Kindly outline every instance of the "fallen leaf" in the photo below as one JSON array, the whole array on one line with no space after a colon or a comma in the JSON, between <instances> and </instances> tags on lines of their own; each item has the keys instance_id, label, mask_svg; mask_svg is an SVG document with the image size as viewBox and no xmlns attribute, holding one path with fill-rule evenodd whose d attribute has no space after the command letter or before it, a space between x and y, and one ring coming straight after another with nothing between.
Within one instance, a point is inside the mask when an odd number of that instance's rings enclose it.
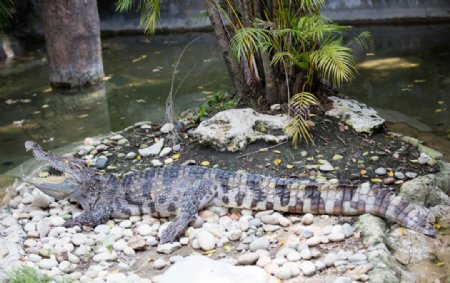
<instances>
[{"instance_id":1,"label":"fallen leaf","mask_svg":"<svg viewBox=\"0 0 450 283\"><path fill-rule=\"evenodd\" d=\"M438 103L439 104L441 105L445 103L443 100L439 100Z\"/></svg>"},{"instance_id":2,"label":"fallen leaf","mask_svg":"<svg viewBox=\"0 0 450 283\"><path fill-rule=\"evenodd\" d=\"M423 83L427 81L424 79L420 79L418 80L414 80L414 83Z\"/></svg>"},{"instance_id":3,"label":"fallen leaf","mask_svg":"<svg viewBox=\"0 0 450 283\"><path fill-rule=\"evenodd\" d=\"M132 63L136 63L143 60L147 58L147 55L145 54L142 55L132 60Z\"/></svg>"},{"instance_id":4,"label":"fallen leaf","mask_svg":"<svg viewBox=\"0 0 450 283\"><path fill-rule=\"evenodd\" d=\"M210 162L208 161L203 161L199 164L203 166L209 166L210 164Z\"/></svg>"},{"instance_id":5,"label":"fallen leaf","mask_svg":"<svg viewBox=\"0 0 450 283\"><path fill-rule=\"evenodd\" d=\"M314 122L310 120L306 120L305 123L309 128L310 126L310 128L315 126L315 123Z\"/></svg>"},{"instance_id":6,"label":"fallen leaf","mask_svg":"<svg viewBox=\"0 0 450 283\"><path fill-rule=\"evenodd\" d=\"M280 159L275 159L273 162L274 165L277 166L283 161Z\"/></svg>"},{"instance_id":7,"label":"fallen leaf","mask_svg":"<svg viewBox=\"0 0 450 283\"><path fill-rule=\"evenodd\" d=\"M287 164L286 167L287 169L291 169L294 168L294 165L290 164Z\"/></svg>"},{"instance_id":8,"label":"fallen leaf","mask_svg":"<svg viewBox=\"0 0 450 283\"><path fill-rule=\"evenodd\" d=\"M281 151L279 150L273 150L273 152L277 154L281 154Z\"/></svg>"},{"instance_id":9,"label":"fallen leaf","mask_svg":"<svg viewBox=\"0 0 450 283\"><path fill-rule=\"evenodd\" d=\"M224 248L226 251L229 251L233 249L233 247L229 245L225 245Z\"/></svg>"},{"instance_id":10,"label":"fallen leaf","mask_svg":"<svg viewBox=\"0 0 450 283\"><path fill-rule=\"evenodd\" d=\"M374 183L380 183L383 181L379 178L373 178L370 180Z\"/></svg>"},{"instance_id":11,"label":"fallen leaf","mask_svg":"<svg viewBox=\"0 0 450 283\"><path fill-rule=\"evenodd\" d=\"M400 233L403 234L407 231L406 230L404 227L400 227L399 230Z\"/></svg>"},{"instance_id":12,"label":"fallen leaf","mask_svg":"<svg viewBox=\"0 0 450 283\"><path fill-rule=\"evenodd\" d=\"M394 175L395 174L391 171L390 170L387 174L388 177L393 177Z\"/></svg>"},{"instance_id":13,"label":"fallen leaf","mask_svg":"<svg viewBox=\"0 0 450 283\"><path fill-rule=\"evenodd\" d=\"M435 109L435 113L439 113L443 111L442 109Z\"/></svg>"},{"instance_id":14,"label":"fallen leaf","mask_svg":"<svg viewBox=\"0 0 450 283\"><path fill-rule=\"evenodd\" d=\"M173 161L174 160L178 160L180 158L180 154L178 153L174 154L172 156Z\"/></svg>"},{"instance_id":15,"label":"fallen leaf","mask_svg":"<svg viewBox=\"0 0 450 283\"><path fill-rule=\"evenodd\" d=\"M434 227L437 229L440 229L441 227L441 225L437 223L435 225L434 223Z\"/></svg>"},{"instance_id":16,"label":"fallen leaf","mask_svg":"<svg viewBox=\"0 0 450 283\"><path fill-rule=\"evenodd\" d=\"M364 170L360 170L360 174L362 175L366 175L367 174L367 170L366 170L362 169Z\"/></svg>"},{"instance_id":17,"label":"fallen leaf","mask_svg":"<svg viewBox=\"0 0 450 283\"><path fill-rule=\"evenodd\" d=\"M207 255L212 254L216 252L216 249L212 249L207 251L202 252L203 255Z\"/></svg>"},{"instance_id":18,"label":"fallen leaf","mask_svg":"<svg viewBox=\"0 0 450 283\"><path fill-rule=\"evenodd\" d=\"M137 158L137 160L141 160L142 159L141 155L138 155Z\"/></svg>"},{"instance_id":19,"label":"fallen leaf","mask_svg":"<svg viewBox=\"0 0 450 283\"><path fill-rule=\"evenodd\" d=\"M80 118L80 119L88 117L88 114L83 114L77 117Z\"/></svg>"},{"instance_id":20,"label":"fallen leaf","mask_svg":"<svg viewBox=\"0 0 450 283\"><path fill-rule=\"evenodd\" d=\"M257 151L261 152L265 152L269 151L269 148L261 148Z\"/></svg>"}]
</instances>

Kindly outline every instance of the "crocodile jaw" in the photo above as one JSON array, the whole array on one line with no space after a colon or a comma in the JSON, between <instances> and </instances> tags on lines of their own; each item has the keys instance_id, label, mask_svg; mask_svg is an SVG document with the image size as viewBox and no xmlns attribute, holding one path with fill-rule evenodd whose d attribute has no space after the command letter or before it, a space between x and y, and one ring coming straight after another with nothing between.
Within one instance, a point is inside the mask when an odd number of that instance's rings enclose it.
<instances>
[{"instance_id":1,"label":"crocodile jaw","mask_svg":"<svg viewBox=\"0 0 450 283\"><path fill-rule=\"evenodd\" d=\"M37 188L45 194L55 198L59 200L65 199L71 196L76 191L79 186L76 182L72 182L67 178L63 176L52 176L45 178L26 178L25 181L31 184Z\"/></svg>"}]
</instances>

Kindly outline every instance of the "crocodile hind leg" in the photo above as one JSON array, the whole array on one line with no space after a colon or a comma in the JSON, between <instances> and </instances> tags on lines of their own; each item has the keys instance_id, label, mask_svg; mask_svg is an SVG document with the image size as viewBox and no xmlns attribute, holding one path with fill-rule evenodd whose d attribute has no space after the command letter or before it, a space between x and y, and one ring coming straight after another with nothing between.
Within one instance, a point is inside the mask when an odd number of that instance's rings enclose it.
<instances>
[{"instance_id":1,"label":"crocodile hind leg","mask_svg":"<svg viewBox=\"0 0 450 283\"><path fill-rule=\"evenodd\" d=\"M214 185L211 181L203 180L196 180L184 193L179 202L179 205L177 209L177 215L174 220L162 233L160 240L160 244L170 243L174 241L177 236L183 232L191 220L192 221L198 215L198 211L210 203L215 193L215 189Z\"/></svg>"}]
</instances>

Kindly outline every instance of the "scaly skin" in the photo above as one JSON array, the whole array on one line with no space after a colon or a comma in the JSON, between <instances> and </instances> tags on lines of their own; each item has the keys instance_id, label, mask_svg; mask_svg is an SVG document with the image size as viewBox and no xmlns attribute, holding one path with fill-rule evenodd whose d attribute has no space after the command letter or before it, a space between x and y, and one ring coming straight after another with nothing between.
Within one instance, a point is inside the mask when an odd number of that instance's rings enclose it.
<instances>
[{"instance_id":1,"label":"scaly skin","mask_svg":"<svg viewBox=\"0 0 450 283\"><path fill-rule=\"evenodd\" d=\"M292 213L305 213L354 216L368 213L388 219L406 227L431 236L436 235L432 224L434 220L431 214L424 207L410 203L400 196L396 195L388 189L366 183L358 186L318 184L291 178L273 178L255 174L241 173L242 174L195 166L173 166L166 168L149 168L139 172L131 173L119 178L112 174L99 174L94 170L85 166L81 160L64 158L44 151L35 142L26 142L26 148L33 151L36 157L47 162L56 169L75 176L64 181L67 187L78 186L67 197L77 200L85 211L82 215L66 222L65 227L80 225L95 226L105 222L111 217L118 217L122 218L147 213L157 217L175 216L174 220L163 233L160 243L172 242L187 226L189 222L195 218L199 210L206 206L211 205L258 210L273 210ZM45 183L26 180L46 193Z\"/></svg>"}]
</instances>

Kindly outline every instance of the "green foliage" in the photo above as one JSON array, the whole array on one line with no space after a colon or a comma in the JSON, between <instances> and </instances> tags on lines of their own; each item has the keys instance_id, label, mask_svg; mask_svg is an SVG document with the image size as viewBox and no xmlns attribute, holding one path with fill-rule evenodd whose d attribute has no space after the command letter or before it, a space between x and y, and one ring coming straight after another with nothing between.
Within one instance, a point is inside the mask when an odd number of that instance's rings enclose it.
<instances>
[{"instance_id":1,"label":"green foliage","mask_svg":"<svg viewBox=\"0 0 450 283\"><path fill-rule=\"evenodd\" d=\"M0 30L3 29L8 22L9 19L11 18L14 7L13 2L12 0L0 0Z\"/></svg>"},{"instance_id":2,"label":"green foliage","mask_svg":"<svg viewBox=\"0 0 450 283\"><path fill-rule=\"evenodd\" d=\"M218 92L210 99L197 108L197 117L200 119L208 117L210 113L215 113L223 110L227 110L232 109L236 107L238 102L236 99L231 98L227 92Z\"/></svg>"},{"instance_id":3,"label":"green foliage","mask_svg":"<svg viewBox=\"0 0 450 283\"><path fill-rule=\"evenodd\" d=\"M156 30L156 24L159 19L160 5L160 0L136 0L137 4L137 10L141 12L140 24L144 26L145 31L152 33ZM132 0L116 0L116 10L122 12L129 11L133 5L134 1Z\"/></svg>"},{"instance_id":4,"label":"green foliage","mask_svg":"<svg viewBox=\"0 0 450 283\"><path fill-rule=\"evenodd\" d=\"M38 271L32 268L28 267L23 267L16 270L15 271L10 277L8 283L46 283L55 282L52 278L39 274Z\"/></svg>"},{"instance_id":5,"label":"green foliage","mask_svg":"<svg viewBox=\"0 0 450 283\"><path fill-rule=\"evenodd\" d=\"M301 138L311 141L311 133L306 123L310 111L304 111L311 106L318 103L311 91L314 85L314 79L318 77L329 82L332 86L339 87L344 83L349 82L356 76L356 63L352 49L343 44L343 35L350 27L337 25L327 18L319 14L324 4L324 0L309 0L297 1L275 0L277 8L274 18L258 19L254 22L253 27L242 28L237 30L230 44L233 52L238 60L244 59L249 60L254 56L263 52L271 55L271 65L277 67L285 73L287 87L289 91L289 77L298 69L303 70L304 76L300 93L294 95L290 101L290 108L296 110L294 118L285 131L292 136L294 145ZM353 43L367 48L370 37L369 32L364 32L353 39Z\"/></svg>"}]
</instances>

